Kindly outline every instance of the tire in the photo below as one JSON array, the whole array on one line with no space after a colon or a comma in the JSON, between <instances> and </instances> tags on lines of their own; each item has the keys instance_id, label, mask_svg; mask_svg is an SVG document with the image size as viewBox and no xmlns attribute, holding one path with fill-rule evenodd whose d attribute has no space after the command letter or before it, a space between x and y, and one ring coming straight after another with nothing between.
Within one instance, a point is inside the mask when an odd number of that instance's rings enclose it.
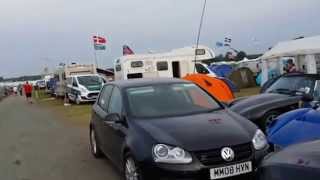
<instances>
[{"instance_id":1,"label":"tire","mask_svg":"<svg viewBox=\"0 0 320 180\"><path fill-rule=\"evenodd\" d=\"M78 95L77 95L75 99L75 103L78 105L82 104L81 103L81 102Z\"/></svg>"},{"instance_id":2,"label":"tire","mask_svg":"<svg viewBox=\"0 0 320 180\"><path fill-rule=\"evenodd\" d=\"M123 167L123 179L126 180L143 180L142 175L140 172L139 167L138 167L136 162L134 158L132 157L130 153L126 153L124 160Z\"/></svg>"},{"instance_id":3,"label":"tire","mask_svg":"<svg viewBox=\"0 0 320 180\"><path fill-rule=\"evenodd\" d=\"M261 122L260 126L262 130L266 130L267 128L275 119L277 117L281 114L280 112L276 110L271 110L273 111L270 111L264 114L262 121L262 124Z\"/></svg>"},{"instance_id":4,"label":"tire","mask_svg":"<svg viewBox=\"0 0 320 180\"><path fill-rule=\"evenodd\" d=\"M101 150L98 142L96 138L96 134L94 129L92 128L90 128L89 138L90 140L90 150L93 156L98 159L98 158L102 158L104 156L102 151Z\"/></svg>"}]
</instances>

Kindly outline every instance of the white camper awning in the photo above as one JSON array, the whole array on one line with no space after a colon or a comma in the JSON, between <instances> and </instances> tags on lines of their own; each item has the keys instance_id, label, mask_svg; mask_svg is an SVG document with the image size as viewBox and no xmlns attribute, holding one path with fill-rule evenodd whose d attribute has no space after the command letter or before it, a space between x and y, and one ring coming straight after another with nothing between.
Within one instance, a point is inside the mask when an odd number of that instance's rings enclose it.
<instances>
[{"instance_id":1,"label":"white camper awning","mask_svg":"<svg viewBox=\"0 0 320 180\"><path fill-rule=\"evenodd\" d=\"M288 41L279 43L270 50L265 53L262 57L262 59L272 59L281 57L292 56L314 54L320 53L320 36L313 36L315 37L310 37L301 39Z\"/></svg>"}]
</instances>

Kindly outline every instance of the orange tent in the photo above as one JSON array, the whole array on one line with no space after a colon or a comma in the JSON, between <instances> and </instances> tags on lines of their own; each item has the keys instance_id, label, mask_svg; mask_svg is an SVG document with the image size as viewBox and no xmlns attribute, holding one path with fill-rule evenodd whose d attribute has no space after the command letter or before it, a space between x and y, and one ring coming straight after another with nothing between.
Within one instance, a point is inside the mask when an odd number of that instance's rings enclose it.
<instances>
[{"instance_id":1,"label":"orange tent","mask_svg":"<svg viewBox=\"0 0 320 180\"><path fill-rule=\"evenodd\" d=\"M234 99L234 95L232 91L226 83L222 80L212 77L202 74L192 74L184 77L182 78L193 82L205 90L210 94L219 100L223 102L227 102L232 100Z\"/></svg>"}]
</instances>

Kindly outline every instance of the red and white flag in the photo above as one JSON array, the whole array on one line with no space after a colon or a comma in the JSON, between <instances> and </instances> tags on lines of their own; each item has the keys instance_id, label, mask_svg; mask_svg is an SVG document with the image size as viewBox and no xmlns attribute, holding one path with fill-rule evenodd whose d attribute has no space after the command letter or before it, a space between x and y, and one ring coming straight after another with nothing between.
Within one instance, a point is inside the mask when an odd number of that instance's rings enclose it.
<instances>
[{"instance_id":1,"label":"red and white flag","mask_svg":"<svg viewBox=\"0 0 320 180\"><path fill-rule=\"evenodd\" d=\"M106 38L98 36L93 36L93 40L95 45L97 45L106 44L107 40L106 42Z\"/></svg>"},{"instance_id":2,"label":"red and white flag","mask_svg":"<svg viewBox=\"0 0 320 180\"><path fill-rule=\"evenodd\" d=\"M123 54L124 56L129 55L133 55L134 53L128 45L124 45L123 48Z\"/></svg>"}]
</instances>

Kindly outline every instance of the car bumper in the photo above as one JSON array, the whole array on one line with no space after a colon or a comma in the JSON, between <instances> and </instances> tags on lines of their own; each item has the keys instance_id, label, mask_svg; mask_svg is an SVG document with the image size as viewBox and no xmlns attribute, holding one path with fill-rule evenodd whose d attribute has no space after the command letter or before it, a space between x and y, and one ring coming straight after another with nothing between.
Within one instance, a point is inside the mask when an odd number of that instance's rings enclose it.
<instances>
[{"instance_id":1,"label":"car bumper","mask_svg":"<svg viewBox=\"0 0 320 180\"><path fill-rule=\"evenodd\" d=\"M159 164L154 164L154 163L141 166L141 171L144 179L163 180L202 180L210 180L210 169L233 165L245 162L252 161L252 172L250 173L235 176L226 178L222 178L221 180L254 180L256 176L257 167L265 155L269 152L267 147L260 151L255 152L255 154L250 159L246 159L241 161L233 162L220 165L208 166L204 165L195 158L194 159L193 163L186 165L181 165Z\"/></svg>"},{"instance_id":2,"label":"car bumper","mask_svg":"<svg viewBox=\"0 0 320 180\"><path fill-rule=\"evenodd\" d=\"M90 98L85 96L81 96L80 100L79 98L80 102L95 102L97 99L97 97L93 98Z\"/></svg>"}]
</instances>

